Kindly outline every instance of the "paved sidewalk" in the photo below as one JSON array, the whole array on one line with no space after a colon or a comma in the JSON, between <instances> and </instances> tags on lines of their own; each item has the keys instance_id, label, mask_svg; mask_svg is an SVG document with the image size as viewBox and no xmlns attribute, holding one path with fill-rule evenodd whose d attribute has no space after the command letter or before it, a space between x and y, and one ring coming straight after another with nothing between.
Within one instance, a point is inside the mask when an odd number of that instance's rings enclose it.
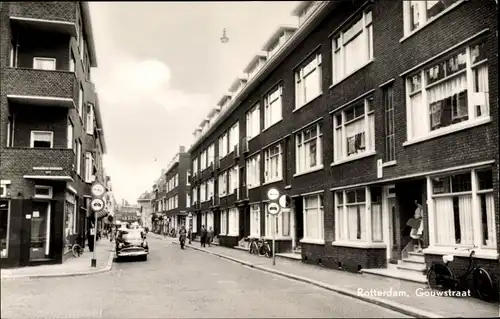
<instances>
[{"instance_id":1,"label":"paved sidewalk","mask_svg":"<svg viewBox=\"0 0 500 319\"><path fill-rule=\"evenodd\" d=\"M500 314L498 304L484 302L475 298L459 297L443 297L432 295L430 290L424 285L395 279L362 274L357 274L305 264L300 261L295 261L277 257L275 266L272 265L272 259L251 255L245 251L220 246L201 248L196 244L189 247L225 258L259 270L273 273L293 279L309 283L336 292L373 303L413 316L421 318L450 317L496 317Z\"/></svg>"},{"instance_id":2,"label":"paved sidewalk","mask_svg":"<svg viewBox=\"0 0 500 319\"><path fill-rule=\"evenodd\" d=\"M96 257L97 263L96 267L91 267L91 261L93 253L88 250L88 247L85 247L84 254L78 258L76 258L71 255L63 264L47 265L17 268L1 269L1 279L31 278L50 277L62 277L88 275L111 271L114 255L114 242L110 242L109 239L102 238L96 245Z\"/></svg>"}]
</instances>

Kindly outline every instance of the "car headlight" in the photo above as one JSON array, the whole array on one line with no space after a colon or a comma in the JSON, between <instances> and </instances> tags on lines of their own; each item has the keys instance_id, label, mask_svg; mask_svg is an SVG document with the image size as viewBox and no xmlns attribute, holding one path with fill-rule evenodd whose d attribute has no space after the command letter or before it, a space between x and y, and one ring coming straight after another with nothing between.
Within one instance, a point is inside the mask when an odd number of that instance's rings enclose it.
<instances>
[{"instance_id":1,"label":"car headlight","mask_svg":"<svg viewBox=\"0 0 500 319\"><path fill-rule=\"evenodd\" d=\"M146 241L143 241L142 243L142 247L147 247L148 245Z\"/></svg>"},{"instance_id":2,"label":"car headlight","mask_svg":"<svg viewBox=\"0 0 500 319\"><path fill-rule=\"evenodd\" d=\"M122 248L123 247L123 243L119 243L118 246L118 248Z\"/></svg>"}]
</instances>

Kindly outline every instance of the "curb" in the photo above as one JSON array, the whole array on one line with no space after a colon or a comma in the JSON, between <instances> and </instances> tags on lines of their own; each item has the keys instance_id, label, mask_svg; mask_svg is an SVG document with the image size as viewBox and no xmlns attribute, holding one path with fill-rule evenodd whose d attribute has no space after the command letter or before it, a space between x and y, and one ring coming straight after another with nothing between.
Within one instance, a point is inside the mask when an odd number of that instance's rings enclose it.
<instances>
[{"instance_id":1,"label":"curb","mask_svg":"<svg viewBox=\"0 0 500 319\"><path fill-rule=\"evenodd\" d=\"M19 279L24 278L34 279L41 278L45 278L68 277L73 277L91 275L107 272L111 270L113 265L114 257L114 249L109 255L107 264L105 268L94 270L77 272L73 273L61 273L51 274L29 275L17 275L1 277L1 280Z\"/></svg>"},{"instance_id":2,"label":"curb","mask_svg":"<svg viewBox=\"0 0 500 319\"><path fill-rule=\"evenodd\" d=\"M444 317L427 311L404 305L398 303L390 300L373 297L359 295L355 292L335 286L327 284L304 277L285 273L281 271L258 265L253 264L248 262L218 253L209 251L189 245L186 245L186 247L220 257L255 269L284 277L290 279L314 285L321 288L354 298L389 309L407 315L417 318L442 318Z\"/></svg>"}]
</instances>

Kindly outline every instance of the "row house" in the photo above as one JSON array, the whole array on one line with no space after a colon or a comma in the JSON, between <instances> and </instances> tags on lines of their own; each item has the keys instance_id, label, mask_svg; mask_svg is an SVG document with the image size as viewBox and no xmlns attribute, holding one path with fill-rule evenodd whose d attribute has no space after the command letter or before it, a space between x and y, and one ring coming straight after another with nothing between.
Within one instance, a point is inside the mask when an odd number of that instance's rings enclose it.
<instances>
[{"instance_id":1,"label":"row house","mask_svg":"<svg viewBox=\"0 0 500 319\"><path fill-rule=\"evenodd\" d=\"M256 56L247 69L247 83L236 95L224 97L226 104L211 113L210 126L195 131L195 140L189 151L192 159L194 215L209 216L203 224L214 227L222 245L232 247L250 237L270 238L274 231L277 241L277 252L295 251L299 253L303 262L348 270L372 272L385 271L407 279L425 282L424 269L445 254L452 253L457 257L451 268L461 273L468 266L468 252L460 248L475 248L477 264L488 270L497 286L499 270L498 95L497 23L495 3L491 1L303 1L293 13L300 23L294 32L282 28L272 37L278 44L265 46L272 54ZM277 227L273 227L267 209L266 191L272 186L292 198L292 210L275 216ZM416 212L423 213L423 251L417 250L409 235L408 221Z\"/></svg>"},{"instance_id":2,"label":"row house","mask_svg":"<svg viewBox=\"0 0 500 319\"><path fill-rule=\"evenodd\" d=\"M14 267L53 263L61 263L72 256L71 248L79 236L84 236L93 225L95 218L90 208L90 187L93 182L105 183L105 176L102 165L102 156L106 151L100 107L95 87L91 80L91 68L97 67L97 61L88 2L5 2L2 6L0 24L1 43L0 58L2 88L0 95L0 168L1 174L0 223L1 267ZM97 217L102 218L107 211L103 211Z\"/></svg>"},{"instance_id":3,"label":"row house","mask_svg":"<svg viewBox=\"0 0 500 319\"><path fill-rule=\"evenodd\" d=\"M167 228L167 219L165 213L165 204L167 183L165 173L165 169L162 169L159 177L153 185L152 189L153 197L152 202L153 200L153 231L161 233L165 233Z\"/></svg>"}]
</instances>

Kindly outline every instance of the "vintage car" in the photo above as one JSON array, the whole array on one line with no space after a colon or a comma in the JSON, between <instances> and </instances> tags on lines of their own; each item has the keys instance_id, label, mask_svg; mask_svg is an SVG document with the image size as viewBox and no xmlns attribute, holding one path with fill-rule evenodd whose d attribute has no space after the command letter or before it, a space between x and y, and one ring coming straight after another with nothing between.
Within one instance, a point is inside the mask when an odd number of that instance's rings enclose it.
<instances>
[{"instance_id":1,"label":"vintage car","mask_svg":"<svg viewBox=\"0 0 500 319\"><path fill-rule=\"evenodd\" d=\"M145 232L135 229L119 229L117 234L115 250L115 255L117 259L125 257L142 257L143 260L147 260L147 257L149 253L149 247L146 238Z\"/></svg>"}]
</instances>

